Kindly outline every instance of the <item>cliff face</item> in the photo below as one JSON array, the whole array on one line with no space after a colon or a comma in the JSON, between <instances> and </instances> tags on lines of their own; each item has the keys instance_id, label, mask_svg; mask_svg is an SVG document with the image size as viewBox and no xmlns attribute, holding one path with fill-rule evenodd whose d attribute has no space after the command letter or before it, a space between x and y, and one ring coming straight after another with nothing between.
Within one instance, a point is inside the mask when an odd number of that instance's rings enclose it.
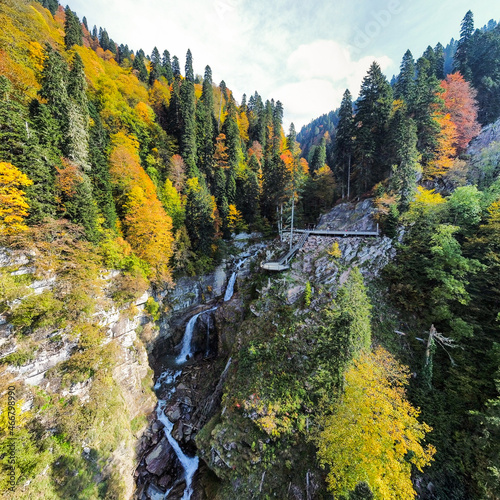
<instances>
[{"instance_id":1,"label":"cliff face","mask_svg":"<svg viewBox=\"0 0 500 500\"><path fill-rule=\"evenodd\" d=\"M92 482L116 489L120 498L130 498L134 489L133 473L136 462L136 442L156 403L152 390L152 371L149 366L147 353L138 333L154 329L151 318L144 309L151 294L147 292L124 308L109 299L101 301L89 318L70 325L45 326L42 320L28 331L20 329L16 311L28 301L31 306L30 325L35 325L36 307L51 297L52 291L65 285L64 278L48 269L49 279L32 279L38 263L33 255L3 249L0 253L0 270L5 291L10 277L27 283L22 296L3 306L4 313L0 318L0 356L2 377L10 386L14 386L17 400L23 404L19 419L26 420L26 428L39 435L40 452L45 469L31 477L19 466L26 482L23 493L15 494L12 498L22 498L32 487L43 490L47 498L53 498L50 487L46 484L48 467L56 467L66 456L64 452L53 449L52 457L44 448L54 441L66 442L74 464L59 472L80 476L89 465L95 463ZM104 292L118 272L100 272L99 287ZM120 427L120 432L114 435L113 418ZM15 325L8 323L9 313L14 319ZM99 420L105 416L112 420L105 422ZM102 411L107 405L112 411Z\"/></svg>"}]
</instances>

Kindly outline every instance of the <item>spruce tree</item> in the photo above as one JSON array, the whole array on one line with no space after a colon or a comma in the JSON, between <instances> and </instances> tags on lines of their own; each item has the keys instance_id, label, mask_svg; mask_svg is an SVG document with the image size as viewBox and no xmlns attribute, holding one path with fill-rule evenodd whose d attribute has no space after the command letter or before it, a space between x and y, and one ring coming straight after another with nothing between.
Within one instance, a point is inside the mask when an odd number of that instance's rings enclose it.
<instances>
[{"instance_id":1,"label":"spruce tree","mask_svg":"<svg viewBox=\"0 0 500 500\"><path fill-rule=\"evenodd\" d=\"M66 50L70 50L74 45L83 45L83 36L82 27L80 22L76 14L72 12L68 5L66 6L65 13L65 38L64 38Z\"/></svg>"},{"instance_id":2,"label":"spruce tree","mask_svg":"<svg viewBox=\"0 0 500 500\"><path fill-rule=\"evenodd\" d=\"M215 236L214 218L212 206L212 199L204 183L199 181L196 177L188 180L186 184L186 225L193 249L201 255L211 255L212 251L212 243Z\"/></svg>"},{"instance_id":3,"label":"spruce tree","mask_svg":"<svg viewBox=\"0 0 500 500\"><path fill-rule=\"evenodd\" d=\"M437 79L441 81L445 78L444 69L444 64L445 60L444 53L444 48L442 44L438 43L434 49L435 57L435 62L434 73Z\"/></svg>"},{"instance_id":4,"label":"spruce tree","mask_svg":"<svg viewBox=\"0 0 500 500\"><path fill-rule=\"evenodd\" d=\"M466 80L471 81L472 77L472 73L470 65L472 46L472 41L474 30L473 12L469 10L464 17L461 24L460 38L458 42L457 50L454 57L454 67L455 71L459 71Z\"/></svg>"},{"instance_id":5,"label":"spruce tree","mask_svg":"<svg viewBox=\"0 0 500 500\"><path fill-rule=\"evenodd\" d=\"M357 106L358 110L355 121L356 133L356 143L355 147L356 159L356 185L358 194L363 192L387 176L384 154L384 145L387 126L392 104L392 90L377 62L373 62L363 81Z\"/></svg>"},{"instance_id":6,"label":"spruce tree","mask_svg":"<svg viewBox=\"0 0 500 500\"><path fill-rule=\"evenodd\" d=\"M67 64L58 52L53 50L51 46L47 44L46 49L46 55L42 72L41 87L38 94L45 100L52 115L59 128L59 134L61 141L57 146L61 148L64 142L64 134L66 133L68 125L68 117L69 97L67 91L67 87L69 75Z\"/></svg>"},{"instance_id":7,"label":"spruce tree","mask_svg":"<svg viewBox=\"0 0 500 500\"><path fill-rule=\"evenodd\" d=\"M144 62L144 58L143 51L141 50L137 52L133 62L132 69L137 71L137 75L140 81L144 82L148 82L148 72Z\"/></svg>"},{"instance_id":8,"label":"spruce tree","mask_svg":"<svg viewBox=\"0 0 500 500\"><path fill-rule=\"evenodd\" d=\"M206 65L203 83L201 99L196 108L197 128L197 145L200 169L211 179L213 175L214 157L214 152L215 118L213 113L214 103L212 76L211 68Z\"/></svg>"},{"instance_id":9,"label":"spruce tree","mask_svg":"<svg viewBox=\"0 0 500 500\"><path fill-rule=\"evenodd\" d=\"M186 57L185 72L185 78L191 82L194 83L193 61L192 56L190 49L189 48L187 51Z\"/></svg>"},{"instance_id":10,"label":"spruce tree","mask_svg":"<svg viewBox=\"0 0 500 500\"><path fill-rule=\"evenodd\" d=\"M85 27L87 31L89 31L87 19L85 16L82 19L82 23Z\"/></svg>"},{"instance_id":11,"label":"spruce tree","mask_svg":"<svg viewBox=\"0 0 500 500\"><path fill-rule=\"evenodd\" d=\"M56 205L54 189L55 181L55 171L54 166L57 162L57 155L53 153L52 145L48 148L39 143L36 127L30 120L27 109L17 99L13 99L13 91L11 83L4 75L0 75L0 157L3 161L11 163L19 169L33 181L32 185L25 188L30 208L28 222L37 224L47 217L54 217ZM50 124L49 129L53 129L54 122L48 108L46 115Z\"/></svg>"},{"instance_id":12,"label":"spruce tree","mask_svg":"<svg viewBox=\"0 0 500 500\"><path fill-rule=\"evenodd\" d=\"M99 43L101 47L104 51L109 50L110 50L110 39L106 29L104 29L100 31L99 38Z\"/></svg>"},{"instance_id":13,"label":"spruce tree","mask_svg":"<svg viewBox=\"0 0 500 500\"><path fill-rule=\"evenodd\" d=\"M309 167L311 175L313 175L320 169L325 165L326 157L326 142L324 137L322 137L319 144L314 148L314 150Z\"/></svg>"},{"instance_id":14,"label":"spruce tree","mask_svg":"<svg viewBox=\"0 0 500 500\"><path fill-rule=\"evenodd\" d=\"M106 154L109 144L109 140L103 125L99 114L94 104L89 103L89 112L93 123L90 129L89 138L89 159L92 166L89 174L92 184L92 190L93 196L96 201L98 208L104 219L104 226L111 229L115 229L117 218L115 206L112 193L112 189L108 163Z\"/></svg>"},{"instance_id":15,"label":"spruce tree","mask_svg":"<svg viewBox=\"0 0 500 500\"><path fill-rule=\"evenodd\" d=\"M394 98L403 100L407 103L412 103L415 97L415 63L411 51L407 50L403 57L398 78L394 88Z\"/></svg>"},{"instance_id":16,"label":"spruce tree","mask_svg":"<svg viewBox=\"0 0 500 500\"><path fill-rule=\"evenodd\" d=\"M407 210L416 190L417 184L417 176L421 169L419 163L419 154L417 148L417 128L412 118L408 117L405 107L400 107L395 113L391 122L391 134L395 149L395 161L391 181L393 188L399 196L398 210L401 213Z\"/></svg>"},{"instance_id":17,"label":"spruce tree","mask_svg":"<svg viewBox=\"0 0 500 500\"><path fill-rule=\"evenodd\" d=\"M195 108L195 100L194 83L187 79L184 79L181 84L180 91L180 106L182 121L182 127L180 149L180 153L187 166L187 173L189 177L199 177L199 171L196 164L197 158L196 135Z\"/></svg>"},{"instance_id":18,"label":"spruce tree","mask_svg":"<svg viewBox=\"0 0 500 500\"><path fill-rule=\"evenodd\" d=\"M352 97L350 92L347 88L344 93L339 112L339 120L333 154L334 160L334 174L340 187L342 197L346 196L350 196L350 177L352 162L353 149L354 123L352 103Z\"/></svg>"},{"instance_id":19,"label":"spruce tree","mask_svg":"<svg viewBox=\"0 0 500 500\"><path fill-rule=\"evenodd\" d=\"M174 78L181 76L180 66L179 61L179 59L174 54L172 61L172 70Z\"/></svg>"},{"instance_id":20,"label":"spruce tree","mask_svg":"<svg viewBox=\"0 0 500 500\"><path fill-rule=\"evenodd\" d=\"M174 76L171 63L169 51L167 50L163 51L162 65L165 77L170 85L173 82Z\"/></svg>"}]
</instances>

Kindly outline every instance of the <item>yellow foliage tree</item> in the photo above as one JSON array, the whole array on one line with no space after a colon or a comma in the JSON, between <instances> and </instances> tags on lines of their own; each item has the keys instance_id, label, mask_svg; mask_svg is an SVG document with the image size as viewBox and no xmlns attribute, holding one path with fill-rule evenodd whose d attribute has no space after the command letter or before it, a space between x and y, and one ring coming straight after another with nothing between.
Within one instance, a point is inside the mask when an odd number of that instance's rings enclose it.
<instances>
[{"instance_id":1,"label":"yellow foliage tree","mask_svg":"<svg viewBox=\"0 0 500 500\"><path fill-rule=\"evenodd\" d=\"M411 479L412 465L420 471L431 461L436 449L430 444L424 448L421 443L431 429L427 424L418 422L419 411L406 400L404 387L408 380L408 368L398 363L385 349L379 348L373 353L363 353L345 373L345 393L334 409L334 414L323 419L324 429L317 438L318 454L321 464L329 468L327 483L334 495L348 495L362 480L368 484L374 495L375 500L403 500L412 499L416 496Z\"/></svg>"},{"instance_id":2,"label":"yellow foliage tree","mask_svg":"<svg viewBox=\"0 0 500 500\"><path fill-rule=\"evenodd\" d=\"M228 218L228 227L230 231L235 232L240 231L244 231L248 228L244 221L243 217L240 211L236 207L235 205L231 204L229 206L229 210L227 218Z\"/></svg>"},{"instance_id":3,"label":"yellow foliage tree","mask_svg":"<svg viewBox=\"0 0 500 500\"><path fill-rule=\"evenodd\" d=\"M22 172L10 163L0 162L0 235L12 235L28 229L24 222L24 218L28 216L28 212L29 206L26 200L24 191L19 188L30 186L33 182Z\"/></svg>"}]
</instances>

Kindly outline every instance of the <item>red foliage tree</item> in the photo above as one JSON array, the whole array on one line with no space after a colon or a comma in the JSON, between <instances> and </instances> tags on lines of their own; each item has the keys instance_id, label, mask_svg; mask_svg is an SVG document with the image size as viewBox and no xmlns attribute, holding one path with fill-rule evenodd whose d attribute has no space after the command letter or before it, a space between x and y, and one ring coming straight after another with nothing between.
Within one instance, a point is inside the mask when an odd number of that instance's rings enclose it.
<instances>
[{"instance_id":1,"label":"red foliage tree","mask_svg":"<svg viewBox=\"0 0 500 500\"><path fill-rule=\"evenodd\" d=\"M464 152L471 140L479 134L481 128L477 120L477 113L476 92L459 72L452 74L448 75L446 79L441 82L441 86L444 90L443 96L446 110L456 127L456 137L454 145L458 154Z\"/></svg>"}]
</instances>

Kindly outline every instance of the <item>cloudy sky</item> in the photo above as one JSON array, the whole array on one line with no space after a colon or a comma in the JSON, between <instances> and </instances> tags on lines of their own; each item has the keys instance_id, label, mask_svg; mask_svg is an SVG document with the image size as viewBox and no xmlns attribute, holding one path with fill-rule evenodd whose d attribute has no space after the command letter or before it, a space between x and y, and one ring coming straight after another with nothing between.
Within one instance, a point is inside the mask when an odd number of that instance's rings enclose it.
<instances>
[{"instance_id":1,"label":"cloudy sky","mask_svg":"<svg viewBox=\"0 0 500 500\"><path fill-rule=\"evenodd\" d=\"M372 61L377 59L388 78L397 73L403 53L409 48L417 59L429 44L434 47L438 41L446 45L452 37L458 38L461 21L468 9L473 10L476 28L482 26L490 19L500 20L500 2L486 0L411 0L279 0L69 0L69 6L81 17L86 16L90 28L94 25L105 27L114 42L127 44L135 50L141 48L149 55L154 46L178 56L183 70L186 52L189 47L193 54L195 73L203 74L206 64L211 66L215 83L223 79L240 102L243 92L250 96L256 89L264 99L282 100L285 111L285 126L293 121L298 129L316 117L338 107L346 87L357 97L362 79Z\"/></svg>"}]
</instances>

